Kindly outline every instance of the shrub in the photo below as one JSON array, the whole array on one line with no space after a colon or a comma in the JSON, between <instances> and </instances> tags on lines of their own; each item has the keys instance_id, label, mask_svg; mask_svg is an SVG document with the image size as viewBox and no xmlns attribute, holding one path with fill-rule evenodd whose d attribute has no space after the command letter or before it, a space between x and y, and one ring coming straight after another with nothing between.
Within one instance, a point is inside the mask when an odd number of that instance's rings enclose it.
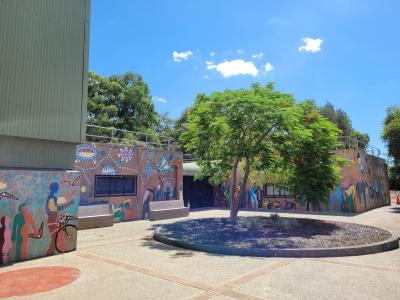
<instances>
[{"instance_id":1,"label":"shrub","mask_svg":"<svg viewBox=\"0 0 400 300\"><path fill-rule=\"evenodd\" d=\"M239 227L240 227L248 229L250 231L260 231L262 228L264 224L264 223L261 218L255 217L241 217L243 218L239 218L239 223L238 221Z\"/></svg>"},{"instance_id":2,"label":"shrub","mask_svg":"<svg viewBox=\"0 0 400 300\"><path fill-rule=\"evenodd\" d=\"M273 223L278 223L280 220L281 219L279 215L277 214L279 213L274 212L276 213L272 213L270 217Z\"/></svg>"}]
</instances>

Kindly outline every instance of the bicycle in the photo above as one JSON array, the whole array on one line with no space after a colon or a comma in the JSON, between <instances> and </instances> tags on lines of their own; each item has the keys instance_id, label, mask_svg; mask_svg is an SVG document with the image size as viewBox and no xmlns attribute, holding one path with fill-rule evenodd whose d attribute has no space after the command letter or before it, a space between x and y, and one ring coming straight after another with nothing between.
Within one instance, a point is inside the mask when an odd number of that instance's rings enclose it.
<instances>
[{"instance_id":1,"label":"bicycle","mask_svg":"<svg viewBox=\"0 0 400 300\"><path fill-rule=\"evenodd\" d=\"M76 249L77 233L78 230L76 225L70 224L69 222L74 220L78 220L78 218L73 216L68 215L64 215L58 218L56 225L57 223L55 230L50 234L52 235L56 230L55 239L55 246L56 250L60 253L64 253L72 251Z\"/></svg>"}]
</instances>

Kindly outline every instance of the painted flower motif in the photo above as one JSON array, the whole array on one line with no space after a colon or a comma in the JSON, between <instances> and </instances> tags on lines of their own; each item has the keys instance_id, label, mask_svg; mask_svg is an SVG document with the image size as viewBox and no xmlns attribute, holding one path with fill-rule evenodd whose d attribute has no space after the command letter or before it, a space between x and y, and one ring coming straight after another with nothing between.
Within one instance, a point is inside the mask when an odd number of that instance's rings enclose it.
<instances>
[{"instance_id":1,"label":"painted flower motif","mask_svg":"<svg viewBox=\"0 0 400 300\"><path fill-rule=\"evenodd\" d=\"M134 154L134 149L130 147L124 147L119 149L118 157L120 161L120 162L131 163L132 163Z\"/></svg>"}]
</instances>

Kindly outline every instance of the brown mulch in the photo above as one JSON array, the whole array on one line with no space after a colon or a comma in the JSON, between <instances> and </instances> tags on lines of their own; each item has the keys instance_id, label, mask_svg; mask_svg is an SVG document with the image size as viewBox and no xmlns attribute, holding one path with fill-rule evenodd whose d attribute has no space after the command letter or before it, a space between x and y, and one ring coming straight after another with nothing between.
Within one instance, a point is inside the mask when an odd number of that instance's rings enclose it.
<instances>
[{"instance_id":1,"label":"brown mulch","mask_svg":"<svg viewBox=\"0 0 400 300\"><path fill-rule=\"evenodd\" d=\"M228 218L208 218L191 220L162 225L161 229L164 236L189 243L198 244L210 244L240 248L257 248L261 249L272 248L321 248L344 247L369 244L379 242L388 239L391 235L388 231L374 227L350 223L325 221L312 219L290 218L281 218L278 223L274 222L268 217L239 217L236 224L231 224Z\"/></svg>"}]
</instances>

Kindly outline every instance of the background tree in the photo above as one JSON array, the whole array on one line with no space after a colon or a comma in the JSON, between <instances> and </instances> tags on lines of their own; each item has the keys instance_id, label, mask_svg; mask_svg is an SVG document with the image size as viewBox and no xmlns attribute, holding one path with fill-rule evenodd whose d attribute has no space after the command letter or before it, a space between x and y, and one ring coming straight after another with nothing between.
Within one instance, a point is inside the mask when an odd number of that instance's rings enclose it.
<instances>
[{"instance_id":1,"label":"background tree","mask_svg":"<svg viewBox=\"0 0 400 300\"><path fill-rule=\"evenodd\" d=\"M154 133L153 128L159 125L160 121L152 100L148 86L140 75L130 72L120 75L113 75L109 77L104 77L89 71L88 94L88 116L87 118L88 124L114 128L132 131L142 131L150 133Z\"/></svg>"},{"instance_id":2,"label":"background tree","mask_svg":"<svg viewBox=\"0 0 400 300\"><path fill-rule=\"evenodd\" d=\"M328 102L325 105L319 108L321 114L327 119L333 123L336 124L338 128L342 131L340 135L347 137L351 137L361 142L357 144L355 141L353 146L357 146L361 149L365 150L368 146L370 139L369 135L356 130L352 127L352 123L350 118L344 110L340 109L336 109L332 103Z\"/></svg>"},{"instance_id":3,"label":"background tree","mask_svg":"<svg viewBox=\"0 0 400 300\"><path fill-rule=\"evenodd\" d=\"M194 155L204 174L209 174L211 183L216 184L229 177L231 181L230 205L230 217L232 222L236 221L240 201L245 196L246 186L251 169L261 170L266 169L272 164L277 155L276 151L277 146L296 123L297 119L294 107L295 101L291 95L275 91L272 82L264 87L254 83L251 89L229 90L222 92L214 92L209 96L199 93L188 115L188 129L182 135L182 140L187 150ZM238 164L243 160L244 172L240 188L239 201L234 201L235 190L237 183Z\"/></svg>"},{"instance_id":4,"label":"background tree","mask_svg":"<svg viewBox=\"0 0 400 300\"><path fill-rule=\"evenodd\" d=\"M390 183L392 189L400 189L400 106L392 106L387 109L387 115L384 121L384 127L383 129L382 138L386 144L388 150L388 154L392 160L391 165L389 169Z\"/></svg>"},{"instance_id":5,"label":"background tree","mask_svg":"<svg viewBox=\"0 0 400 300\"><path fill-rule=\"evenodd\" d=\"M336 155L336 149L342 145L338 139L340 132L337 126L321 115L320 112L313 101L304 101L297 105L298 113L299 117L298 121L300 126L295 130L291 132L285 142L281 146L282 160L281 162L287 171L288 176L287 185L297 199L306 201L308 211L311 204L315 209L319 209L321 203L326 203L330 192L337 182L340 175L340 165L344 163L343 159Z\"/></svg>"},{"instance_id":6,"label":"background tree","mask_svg":"<svg viewBox=\"0 0 400 300\"><path fill-rule=\"evenodd\" d=\"M179 150L183 152L186 153L186 151L181 139L181 135L188 130L188 123L189 123L188 119L190 108L190 107L184 110L181 114L175 121L174 128L174 132L173 136L177 144L178 151Z\"/></svg>"}]
</instances>

